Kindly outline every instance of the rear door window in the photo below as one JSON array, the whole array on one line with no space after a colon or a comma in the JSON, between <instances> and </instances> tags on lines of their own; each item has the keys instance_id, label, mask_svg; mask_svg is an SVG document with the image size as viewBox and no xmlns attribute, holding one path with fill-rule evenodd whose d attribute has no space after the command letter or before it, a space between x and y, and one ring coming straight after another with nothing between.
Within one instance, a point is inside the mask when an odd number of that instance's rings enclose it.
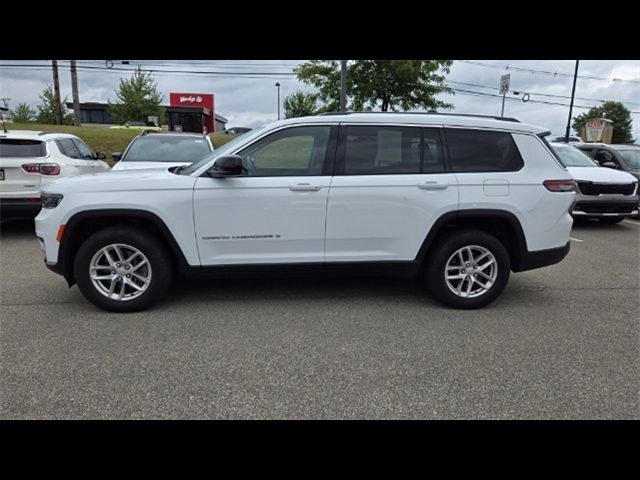
<instances>
[{"instance_id":1,"label":"rear door window","mask_svg":"<svg viewBox=\"0 0 640 480\"><path fill-rule=\"evenodd\" d=\"M79 152L82 159L88 160L92 160L96 158L95 155L91 149L83 142L77 139L73 139L73 142Z\"/></svg>"},{"instance_id":2,"label":"rear door window","mask_svg":"<svg viewBox=\"0 0 640 480\"><path fill-rule=\"evenodd\" d=\"M516 145L510 133L484 130L445 128L445 133L453 172L458 173L487 172L499 172L518 171L523 167L524 163Z\"/></svg>"},{"instance_id":3,"label":"rear door window","mask_svg":"<svg viewBox=\"0 0 640 480\"><path fill-rule=\"evenodd\" d=\"M56 140L56 144L57 144L62 154L70 158L78 159L82 158L75 145L72 139L68 138L64 138Z\"/></svg>"},{"instance_id":4,"label":"rear door window","mask_svg":"<svg viewBox=\"0 0 640 480\"><path fill-rule=\"evenodd\" d=\"M43 141L22 139L10 139L4 138L0 140L0 157L6 158L10 157L15 158L23 158L42 157L46 156L46 148Z\"/></svg>"}]
</instances>

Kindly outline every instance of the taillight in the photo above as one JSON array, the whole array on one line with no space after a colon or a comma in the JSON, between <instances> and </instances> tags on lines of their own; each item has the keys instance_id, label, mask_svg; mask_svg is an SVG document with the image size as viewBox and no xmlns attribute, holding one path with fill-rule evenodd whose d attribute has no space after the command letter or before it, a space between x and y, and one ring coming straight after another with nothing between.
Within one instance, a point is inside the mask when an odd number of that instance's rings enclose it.
<instances>
[{"instance_id":1,"label":"taillight","mask_svg":"<svg viewBox=\"0 0 640 480\"><path fill-rule=\"evenodd\" d=\"M567 192L576 191L575 182L572 180L546 180L542 183L549 191L554 192Z\"/></svg>"},{"instance_id":2,"label":"taillight","mask_svg":"<svg viewBox=\"0 0 640 480\"><path fill-rule=\"evenodd\" d=\"M60 165L53 163L34 163L32 164L23 164L22 167L23 170L28 173L39 173L43 175L60 175Z\"/></svg>"}]
</instances>

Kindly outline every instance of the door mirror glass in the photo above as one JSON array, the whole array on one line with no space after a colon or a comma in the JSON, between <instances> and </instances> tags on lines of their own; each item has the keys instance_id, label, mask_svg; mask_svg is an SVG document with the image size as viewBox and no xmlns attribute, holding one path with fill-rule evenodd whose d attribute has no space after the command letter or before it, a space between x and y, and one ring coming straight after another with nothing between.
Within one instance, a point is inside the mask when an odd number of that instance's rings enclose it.
<instances>
[{"instance_id":1,"label":"door mirror glass","mask_svg":"<svg viewBox=\"0 0 640 480\"><path fill-rule=\"evenodd\" d=\"M113 161L116 162L120 161L122 156L122 152L112 152L111 155Z\"/></svg>"},{"instance_id":2,"label":"door mirror glass","mask_svg":"<svg viewBox=\"0 0 640 480\"><path fill-rule=\"evenodd\" d=\"M100 160L104 160L106 159L106 155L102 152L96 152L96 159Z\"/></svg>"},{"instance_id":3,"label":"door mirror glass","mask_svg":"<svg viewBox=\"0 0 640 480\"><path fill-rule=\"evenodd\" d=\"M210 177L219 178L241 176L247 171L243 166L241 157L237 155L228 155L218 158L212 168L207 173Z\"/></svg>"}]
</instances>

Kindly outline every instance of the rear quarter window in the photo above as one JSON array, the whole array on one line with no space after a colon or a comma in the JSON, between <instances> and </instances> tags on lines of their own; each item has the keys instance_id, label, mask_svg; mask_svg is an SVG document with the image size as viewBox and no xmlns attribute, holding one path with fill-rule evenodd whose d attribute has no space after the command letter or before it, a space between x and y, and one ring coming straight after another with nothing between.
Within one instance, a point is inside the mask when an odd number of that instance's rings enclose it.
<instances>
[{"instance_id":1,"label":"rear quarter window","mask_svg":"<svg viewBox=\"0 0 640 480\"><path fill-rule=\"evenodd\" d=\"M510 133L481 130L449 128L445 128L445 132L452 169L456 173L491 172L507 172L520 170L524 165L521 155Z\"/></svg>"},{"instance_id":2,"label":"rear quarter window","mask_svg":"<svg viewBox=\"0 0 640 480\"><path fill-rule=\"evenodd\" d=\"M18 139L8 139L0 139L0 157L25 158L38 157L42 157L46 156L46 150L44 142L36 140Z\"/></svg>"}]
</instances>

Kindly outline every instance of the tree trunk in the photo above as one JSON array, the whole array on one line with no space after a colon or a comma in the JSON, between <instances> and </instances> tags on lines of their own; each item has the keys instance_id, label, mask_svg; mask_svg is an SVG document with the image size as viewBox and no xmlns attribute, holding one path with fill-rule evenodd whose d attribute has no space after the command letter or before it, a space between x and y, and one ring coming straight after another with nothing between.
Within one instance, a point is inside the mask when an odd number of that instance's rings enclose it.
<instances>
[{"instance_id":1,"label":"tree trunk","mask_svg":"<svg viewBox=\"0 0 640 480\"><path fill-rule=\"evenodd\" d=\"M70 71L71 69L72 94L73 99L74 121L74 125L79 126L81 125L80 118L80 112L79 99L78 88L77 75L76 60L70 60L71 64Z\"/></svg>"}]
</instances>

